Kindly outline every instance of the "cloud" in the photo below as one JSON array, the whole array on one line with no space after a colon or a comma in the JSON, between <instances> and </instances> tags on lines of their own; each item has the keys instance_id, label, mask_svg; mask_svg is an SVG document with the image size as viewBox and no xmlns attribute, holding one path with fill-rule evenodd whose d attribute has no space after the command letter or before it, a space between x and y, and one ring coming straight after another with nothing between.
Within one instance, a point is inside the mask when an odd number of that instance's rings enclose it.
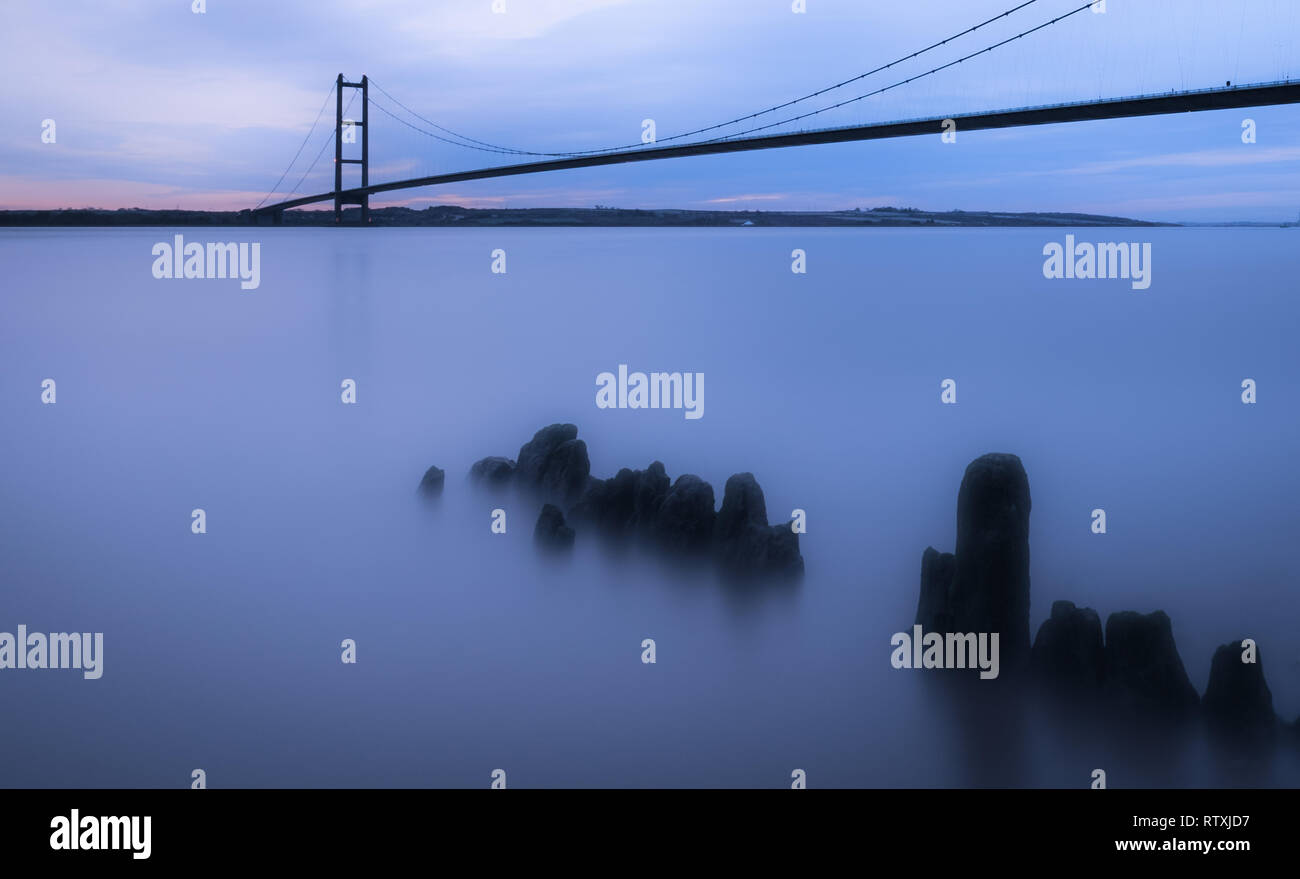
<instances>
[{"instance_id":1,"label":"cloud","mask_svg":"<svg viewBox=\"0 0 1300 879\"><path fill-rule=\"evenodd\" d=\"M1110 174L1128 170L1158 168L1220 168L1294 162L1300 161L1300 147L1278 147L1266 148L1253 145L1244 145L1234 148L1173 153L1165 153L1086 163L1069 168L1057 169L1041 169L1018 172L1022 176L1052 176L1064 174L1077 175Z\"/></svg>"},{"instance_id":2,"label":"cloud","mask_svg":"<svg viewBox=\"0 0 1300 879\"><path fill-rule=\"evenodd\" d=\"M856 207L863 207L905 204L908 200L898 195L886 194L868 194L839 191L802 191L796 192L760 193L716 197L692 202L698 205L715 205L725 209L742 209L748 205L761 205L767 208L796 211L819 210L831 211L840 210L850 210Z\"/></svg>"},{"instance_id":3,"label":"cloud","mask_svg":"<svg viewBox=\"0 0 1300 879\"><path fill-rule=\"evenodd\" d=\"M574 189L549 188L537 190L470 194L472 193L439 191L433 194L402 197L384 193L371 199L371 207L403 206L419 209L429 206L452 205L469 208L577 207L591 207L596 204L616 201L627 192L620 189Z\"/></svg>"},{"instance_id":4,"label":"cloud","mask_svg":"<svg viewBox=\"0 0 1300 879\"><path fill-rule=\"evenodd\" d=\"M704 204L728 204L745 202L766 201L780 201L790 199L790 193L768 193L766 194L752 194L718 197L704 200Z\"/></svg>"},{"instance_id":5,"label":"cloud","mask_svg":"<svg viewBox=\"0 0 1300 879\"><path fill-rule=\"evenodd\" d=\"M369 169L372 182L390 178L395 178L399 175L406 177L413 176L415 170L419 167L419 163L412 159L399 159L382 163L371 162Z\"/></svg>"},{"instance_id":6,"label":"cloud","mask_svg":"<svg viewBox=\"0 0 1300 879\"><path fill-rule=\"evenodd\" d=\"M483 0L467 3L430 3L426 1L390 0L372 3L366 15L380 16L396 23L396 29L409 39L459 52L466 51L468 42L488 40L530 40L544 37L563 24L597 10L627 4L635 0L495 0Z\"/></svg>"},{"instance_id":7,"label":"cloud","mask_svg":"<svg viewBox=\"0 0 1300 879\"><path fill-rule=\"evenodd\" d=\"M1271 189L1262 191L1246 191L1236 190L1168 195L1126 199L1080 206L1080 211L1129 215L1140 214L1150 216L1164 215L1169 216L1182 212L1210 209L1228 211L1245 208L1277 208L1282 210L1287 217L1292 217L1300 203L1300 189Z\"/></svg>"}]
</instances>

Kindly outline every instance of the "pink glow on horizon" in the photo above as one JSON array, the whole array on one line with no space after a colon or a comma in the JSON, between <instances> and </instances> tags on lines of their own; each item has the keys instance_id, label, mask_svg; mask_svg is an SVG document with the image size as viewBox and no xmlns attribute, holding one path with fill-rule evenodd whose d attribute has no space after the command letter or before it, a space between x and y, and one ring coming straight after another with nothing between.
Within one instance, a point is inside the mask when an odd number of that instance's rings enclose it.
<instances>
[{"instance_id":1,"label":"pink glow on horizon","mask_svg":"<svg viewBox=\"0 0 1300 879\"><path fill-rule=\"evenodd\" d=\"M162 184L125 180L85 179L44 180L0 174L0 210L122 209L133 208L160 210L238 211L258 205L267 193L241 190L195 191ZM474 195L448 192L435 195L412 195L408 197L375 196L371 202L371 208L406 207L418 210L429 206L450 205L468 208L587 207L610 196L608 192L545 191L537 193L514 193L498 195ZM295 210L333 210L329 201L302 207ZM286 197L277 193L267 201L272 204Z\"/></svg>"},{"instance_id":2,"label":"pink glow on horizon","mask_svg":"<svg viewBox=\"0 0 1300 879\"><path fill-rule=\"evenodd\" d=\"M90 208L104 210L131 208L162 210L238 211L256 206L267 193L241 190L195 191L162 184L126 180L98 179L43 180L11 175L0 175L0 210L50 210ZM452 205L469 208L500 208L525 206L572 207L590 207L590 193L548 193L535 194L473 195L458 193L391 198L375 197L370 204L372 208L403 206L418 209L433 205ZM320 202L297 210L333 210L332 202ZM272 204L285 197L277 193L268 200Z\"/></svg>"},{"instance_id":3,"label":"pink glow on horizon","mask_svg":"<svg viewBox=\"0 0 1300 879\"><path fill-rule=\"evenodd\" d=\"M233 190L206 192L196 192L169 185L126 180L86 179L40 180L25 177L0 175L0 210L49 210L90 208L113 210L120 208L171 209L216 211L236 211L256 205L266 193Z\"/></svg>"}]
</instances>

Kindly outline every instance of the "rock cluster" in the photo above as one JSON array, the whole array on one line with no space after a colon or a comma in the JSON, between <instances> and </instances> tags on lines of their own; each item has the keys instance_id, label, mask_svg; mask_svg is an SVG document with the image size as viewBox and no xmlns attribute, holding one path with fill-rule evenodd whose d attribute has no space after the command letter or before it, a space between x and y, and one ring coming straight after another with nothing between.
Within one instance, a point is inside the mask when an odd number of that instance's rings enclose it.
<instances>
[{"instance_id":1,"label":"rock cluster","mask_svg":"<svg viewBox=\"0 0 1300 879\"><path fill-rule=\"evenodd\" d=\"M805 570L797 535L789 523L769 525L763 491L751 473L738 473L727 480L719 510L711 484L689 473L671 480L658 460L643 470L623 469L608 479L592 478L586 443L577 438L578 428L571 424L553 424L538 431L520 450L516 460L494 457L481 459L469 470L472 483L494 490L512 487L548 503L555 513L542 512L548 534L557 513L563 528L565 509L569 519L614 542L635 539L669 556L685 558L712 558L727 575L747 579L766 576L797 577Z\"/></svg>"},{"instance_id":2,"label":"rock cluster","mask_svg":"<svg viewBox=\"0 0 1300 879\"><path fill-rule=\"evenodd\" d=\"M1246 650L1247 641L1228 642L1216 650L1203 700L1189 679L1175 643L1171 619L1162 611L1143 614L1127 610L1111 614L1103 627L1097 611L1056 600L1031 645L1029 638L1029 485L1023 466L1015 455L991 454L980 457L968 466L959 491L956 553L942 553L931 547L923 552L916 622L929 632L1000 632L1003 670L1012 671L1022 664L1030 680L1058 706L1068 706L1080 715L1100 716L1105 723L1162 730L1203 722L1214 743L1235 753L1257 754L1287 735L1300 745L1300 717L1294 727L1278 722L1257 648Z\"/></svg>"}]
</instances>

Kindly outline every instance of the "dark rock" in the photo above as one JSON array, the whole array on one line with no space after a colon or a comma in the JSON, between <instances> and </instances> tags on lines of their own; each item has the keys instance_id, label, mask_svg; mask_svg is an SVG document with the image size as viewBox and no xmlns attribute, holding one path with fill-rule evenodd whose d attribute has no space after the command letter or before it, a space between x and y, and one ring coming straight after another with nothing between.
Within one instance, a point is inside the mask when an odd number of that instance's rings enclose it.
<instances>
[{"instance_id":1,"label":"dark rock","mask_svg":"<svg viewBox=\"0 0 1300 879\"><path fill-rule=\"evenodd\" d=\"M945 632L953 631L949 596L951 588L956 557L950 553L942 553L928 546L922 559L920 595L915 623L922 626L924 632Z\"/></svg>"},{"instance_id":2,"label":"dark rock","mask_svg":"<svg viewBox=\"0 0 1300 879\"><path fill-rule=\"evenodd\" d=\"M1004 672L1015 670L1027 661L1030 646L1029 623L1030 598L1028 534L1031 503L1027 476L1019 458L1010 454L986 454L969 464L959 489L955 562L950 605L956 632L999 633L1001 665Z\"/></svg>"},{"instance_id":3,"label":"dark rock","mask_svg":"<svg viewBox=\"0 0 1300 879\"><path fill-rule=\"evenodd\" d=\"M805 567L799 546L799 536L792 528L793 519L789 522L769 526L764 544L764 557L760 568L767 574L778 577L798 577L803 575Z\"/></svg>"},{"instance_id":4,"label":"dark rock","mask_svg":"<svg viewBox=\"0 0 1300 879\"><path fill-rule=\"evenodd\" d=\"M751 473L746 472L733 475L726 481L722 506L717 515L717 536L720 541L725 542L741 537L750 525L767 527L768 523L764 496L762 490Z\"/></svg>"},{"instance_id":5,"label":"dark rock","mask_svg":"<svg viewBox=\"0 0 1300 879\"><path fill-rule=\"evenodd\" d=\"M538 493L544 498L567 506L580 498L590 483L590 464L585 442L577 439L577 426L570 424L553 424L536 432L533 438L520 449L514 479L519 487Z\"/></svg>"},{"instance_id":6,"label":"dark rock","mask_svg":"<svg viewBox=\"0 0 1300 879\"><path fill-rule=\"evenodd\" d=\"M1068 715L1070 734L1121 733L1129 744L1156 748L1147 755L1155 759L1175 752L1189 739L1174 734L1203 718L1212 740L1235 751L1227 764L1236 772L1244 766L1264 766L1268 761L1251 759L1281 737L1300 748L1300 717L1293 725L1278 721L1257 651L1255 663L1243 663L1240 642L1226 644L1216 650L1203 702L1190 681L1175 644L1169 617L1162 610L1145 615L1130 611L1112 614L1106 622L1104 636L1097 611L1057 600L1030 648L1028 627L1030 603L1029 546L1030 490L1024 468L1016 455L989 454L976 459L966 469L959 492L956 552L948 555L930 547L923 552L916 622L925 632L999 633L1002 671L1012 670L1022 661L1057 708L1084 708ZM761 550L744 544L746 530L754 526L763 498L751 478L734 486L730 480L717 523L718 540L725 545L742 544L738 553L747 558L761 557ZM980 705L986 704L986 690L980 690Z\"/></svg>"},{"instance_id":7,"label":"dark rock","mask_svg":"<svg viewBox=\"0 0 1300 879\"><path fill-rule=\"evenodd\" d=\"M516 470L516 463L510 459L495 456L481 459L473 464L470 471L471 480L481 486L493 489L502 489L509 485L513 480Z\"/></svg>"},{"instance_id":8,"label":"dark rock","mask_svg":"<svg viewBox=\"0 0 1300 879\"><path fill-rule=\"evenodd\" d=\"M797 576L804 572L804 563L799 550L798 534L792 530L790 523L783 525L768 525L764 494L751 473L739 473L729 478L725 486L723 503L717 515L715 529L715 544L719 561L725 573L735 577L747 578L766 575Z\"/></svg>"},{"instance_id":9,"label":"dark rock","mask_svg":"<svg viewBox=\"0 0 1300 879\"><path fill-rule=\"evenodd\" d=\"M568 531L572 542L572 531L563 521L561 509L568 508L571 519L595 525L602 534L620 539L640 537L659 549L678 555L710 555L710 551L728 573L742 576L802 574L804 567L798 537L789 525L768 525L763 492L750 473L737 474L728 481L721 512L715 512L713 487L696 476L686 474L671 482L662 463L655 460L646 470L622 469L611 479L592 478L586 442L578 439L576 425L556 423L540 429L520 450L517 463L504 458L484 458L471 467L471 478L477 483L495 488L513 485L538 496L562 516L559 522L545 509L535 532L540 540Z\"/></svg>"},{"instance_id":10,"label":"dark rock","mask_svg":"<svg viewBox=\"0 0 1300 879\"><path fill-rule=\"evenodd\" d=\"M694 475L685 474L678 477L662 500L654 526L655 537L661 546L674 553L689 554L703 552L713 539L715 522L714 495L711 485Z\"/></svg>"},{"instance_id":11,"label":"dark rock","mask_svg":"<svg viewBox=\"0 0 1300 879\"><path fill-rule=\"evenodd\" d=\"M532 439L522 446L518 455L517 477L521 485L528 487L540 487L546 470L549 458L562 444L576 439L578 431L576 425L556 423L538 430Z\"/></svg>"},{"instance_id":12,"label":"dark rock","mask_svg":"<svg viewBox=\"0 0 1300 879\"><path fill-rule=\"evenodd\" d=\"M1262 656L1256 646L1254 662L1242 662L1244 650L1240 640L1219 646L1213 656L1209 679L1202 705L1208 731L1217 743L1236 749L1256 750L1275 744L1278 727L1271 694L1262 671Z\"/></svg>"},{"instance_id":13,"label":"dark rock","mask_svg":"<svg viewBox=\"0 0 1300 879\"><path fill-rule=\"evenodd\" d=\"M437 497L441 495L444 487L445 479L445 471L435 466L431 466L424 474L419 485L419 492L428 497Z\"/></svg>"},{"instance_id":14,"label":"dark rock","mask_svg":"<svg viewBox=\"0 0 1300 879\"><path fill-rule=\"evenodd\" d=\"M575 531L566 525L564 515L559 508L551 504L544 504L536 524L534 532L534 542L546 550L567 550L573 547L575 539Z\"/></svg>"},{"instance_id":15,"label":"dark rock","mask_svg":"<svg viewBox=\"0 0 1300 879\"><path fill-rule=\"evenodd\" d=\"M661 507L670 487L670 480L666 473L664 465L658 461L654 461L647 470L635 473L639 478L634 481L632 500L632 514L628 525L634 530L648 534L658 520Z\"/></svg>"},{"instance_id":16,"label":"dark rock","mask_svg":"<svg viewBox=\"0 0 1300 879\"><path fill-rule=\"evenodd\" d=\"M670 481L661 462L655 461L645 470L621 469L614 477L604 480L592 480L570 513L574 518L595 524L605 535L622 538L635 534L650 535L658 519L659 510L670 487Z\"/></svg>"},{"instance_id":17,"label":"dark rock","mask_svg":"<svg viewBox=\"0 0 1300 879\"><path fill-rule=\"evenodd\" d=\"M611 533L619 533L630 514L631 506L630 488L623 491L618 490L621 484L626 489L626 475L635 472L624 468L617 476L607 479L592 478L582 495L569 511L572 518L588 523L596 524Z\"/></svg>"},{"instance_id":18,"label":"dark rock","mask_svg":"<svg viewBox=\"0 0 1300 879\"><path fill-rule=\"evenodd\" d=\"M590 464L585 441L576 439L564 442L557 446L546 459L541 479L541 488L544 494L568 504L578 499L587 487L590 479Z\"/></svg>"},{"instance_id":19,"label":"dark rock","mask_svg":"<svg viewBox=\"0 0 1300 879\"><path fill-rule=\"evenodd\" d=\"M1174 641L1170 619L1162 610L1145 615L1130 611L1111 614L1105 627L1105 678L1103 690L1109 703L1123 718L1134 721L1149 721L1164 724L1182 724L1195 716L1199 702L1198 694L1188 678Z\"/></svg>"},{"instance_id":20,"label":"dark rock","mask_svg":"<svg viewBox=\"0 0 1300 879\"><path fill-rule=\"evenodd\" d=\"M1050 688L1052 694L1074 702L1091 702L1099 693L1105 674L1105 653L1101 623L1098 613L1092 608L1078 608L1070 601L1055 601L1052 606L1051 616L1041 625L1031 650L1030 667L1036 679Z\"/></svg>"}]
</instances>

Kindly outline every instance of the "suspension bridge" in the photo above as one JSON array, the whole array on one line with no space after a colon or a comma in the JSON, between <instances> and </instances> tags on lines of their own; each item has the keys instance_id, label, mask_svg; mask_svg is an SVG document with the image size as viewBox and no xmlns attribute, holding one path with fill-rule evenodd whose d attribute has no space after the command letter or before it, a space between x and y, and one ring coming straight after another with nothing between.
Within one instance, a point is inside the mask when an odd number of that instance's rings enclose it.
<instances>
[{"instance_id":1,"label":"suspension bridge","mask_svg":"<svg viewBox=\"0 0 1300 879\"><path fill-rule=\"evenodd\" d=\"M909 62L1036 4L1039 0L1026 0L994 17L858 75L810 93L745 115L650 142L564 153L530 151L498 145L459 134L411 110L366 76L351 82L340 73L313 126L289 167L293 167L333 96L335 100L334 151L334 188L328 192L290 197L268 204L275 189L249 212L257 222L281 223L284 210L333 201L336 222L342 223L344 206L359 205L362 224L370 222L370 196L380 193L459 182L617 164L792 147L1064 123L1300 103L1300 81L1287 80L1222 86L890 121L772 133L760 133L868 99L924 79L1052 27L1095 6L1094 0L1018 33L950 61L850 98L721 136L707 136L724 128L747 124ZM375 101L374 106L403 125L450 145L529 160L372 184L369 179L370 86L425 125L410 122ZM360 120L347 119L342 92L349 89L362 98ZM344 187L343 171L346 164L360 165L360 186ZM359 157L345 158L344 143L359 145ZM286 179L288 167L275 188Z\"/></svg>"}]
</instances>

